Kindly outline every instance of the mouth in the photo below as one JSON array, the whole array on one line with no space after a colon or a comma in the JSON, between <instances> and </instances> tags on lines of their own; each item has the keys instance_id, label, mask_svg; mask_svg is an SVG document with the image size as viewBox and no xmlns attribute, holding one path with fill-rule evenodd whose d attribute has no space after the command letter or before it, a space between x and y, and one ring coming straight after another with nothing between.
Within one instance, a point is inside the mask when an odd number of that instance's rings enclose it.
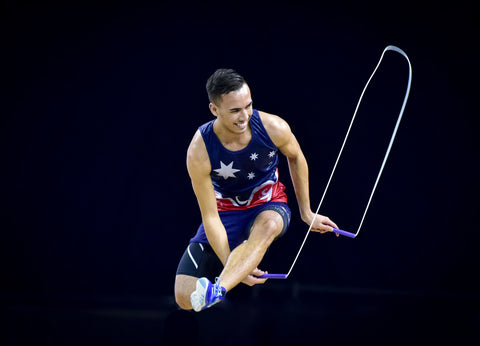
<instances>
[{"instance_id":1,"label":"mouth","mask_svg":"<svg viewBox=\"0 0 480 346\"><path fill-rule=\"evenodd\" d=\"M233 124L240 129L246 129L246 128L248 124L248 122L247 121L243 122L238 122Z\"/></svg>"}]
</instances>

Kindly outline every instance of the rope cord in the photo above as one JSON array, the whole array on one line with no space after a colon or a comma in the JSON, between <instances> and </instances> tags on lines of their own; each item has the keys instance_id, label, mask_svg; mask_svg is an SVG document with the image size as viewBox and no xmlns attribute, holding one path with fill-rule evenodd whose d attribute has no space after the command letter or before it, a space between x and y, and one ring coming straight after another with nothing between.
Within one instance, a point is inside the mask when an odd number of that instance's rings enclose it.
<instances>
[{"instance_id":1,"label":"rope cord","mask_svg":"<svg viewBox=\"0 0 480 346\"><path fill-rule=\"evenodd\" d=\"M286 276L288 277L293 269L306 241L323 202L333 176L342 153L351 129L364 94L369 84L381 63L385 53L388 51L394 51L404 56L408 63L409 69L409 74L407 87L402 106L385 155L380 169L375 182L358 228L355 234L355 238L358 235L363 223L382 173L392 146L409 96L411 86L412 74L412 69L409 58L404 51L397 47L389 44L384 50L373 72L367 82L362 92L358 101L352 118L339 153L336 160L317 209L303 241L297 254Z\"/></svg>"}]
</instances>

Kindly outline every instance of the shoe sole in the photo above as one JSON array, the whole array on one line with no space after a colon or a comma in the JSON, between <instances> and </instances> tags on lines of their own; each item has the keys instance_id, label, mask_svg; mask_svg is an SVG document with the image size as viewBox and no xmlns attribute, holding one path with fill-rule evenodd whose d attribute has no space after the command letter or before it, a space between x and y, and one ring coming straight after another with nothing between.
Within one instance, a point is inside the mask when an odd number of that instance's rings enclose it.
<instances>
[{"instance_id":1,"label":"shoe sole","mask_svg":"<svg viewBox=\"0 0 480 346\"><path fill-rule=\"evenodd\" d=\"M191 294L190 298L193 309L197 312L201 311L205 306L206 304L206 294L208 286L208 280L205 278L201 278L197 280L196 285L196 290Z\"/></svg>"}]
</instances>

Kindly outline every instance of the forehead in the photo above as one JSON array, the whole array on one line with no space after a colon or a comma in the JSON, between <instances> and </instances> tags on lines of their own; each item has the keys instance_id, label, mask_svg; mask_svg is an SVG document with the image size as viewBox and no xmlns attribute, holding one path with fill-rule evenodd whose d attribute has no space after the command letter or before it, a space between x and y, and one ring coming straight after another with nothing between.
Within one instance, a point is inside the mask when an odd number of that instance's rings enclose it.
<instances>
[{"instance_id":1,"label":"forehead","mask_svg":"<svg viewBox=\"0 0 480 346\"><path fill-rule=\"evenodd\" d=\"M251 95L250 90L246 82L240 89L231 92L227 94L222 95L221 107L230 109L233 108L243 108L247 106L251 101Z\"/></svg>"}]
</instances>

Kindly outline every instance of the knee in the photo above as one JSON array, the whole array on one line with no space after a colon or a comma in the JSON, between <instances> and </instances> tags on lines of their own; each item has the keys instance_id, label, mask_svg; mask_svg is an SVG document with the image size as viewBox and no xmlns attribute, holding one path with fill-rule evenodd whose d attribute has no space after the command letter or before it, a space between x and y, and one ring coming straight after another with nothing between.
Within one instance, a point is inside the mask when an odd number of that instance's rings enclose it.
<instances>
[{"instance_id":1,"label":"knee","mask_svg":"<svg viewBox=\"0 0 480 346\"><path fill-rule=\"evenodd\" d=\"M175 299L176 303L181 309L186 310L191 310L192 308L191 302L190 299L190 294L189 294L186 292L180 292L176 290L175 291Z\"/></svg>"},{"instance_id":2,"label":"knee","mask_svg":"<svg viewBox=\"0 0 480 346\"><path fill-rule=\"evenodd\" d=\"M277 220L273 219L267 219L262 223L261 228L262 226L263 241L267 247L268 246L280 235L280 234L282 230L283 224Z\"/></svg>"},{"instance_id":3,"label":"knee","mask_svg":"<svg viewBox=\"0 0 480 346\"><path fill-rule=\"evenodd\" d=\"M185 285L185 283L178 279L178 276L175 282L175 291L174 289L175 297L175 301L176 303L181 309L186 310L191 310L192 308L191 302L190 300L190 296L193 291L190 287L188 287L192 285Z\"/></svg>"},{"instance_id":4,"label":"knee","mask_svg":"<svg viewBox=\"0 0 480 346\"><path fill-rule=\"evenodd\" d=\"M269 237L271 237L275 238L281 234L283 224L277 220L270 220L267 222L266 229Z\"/></svg>"}]
</instances>

